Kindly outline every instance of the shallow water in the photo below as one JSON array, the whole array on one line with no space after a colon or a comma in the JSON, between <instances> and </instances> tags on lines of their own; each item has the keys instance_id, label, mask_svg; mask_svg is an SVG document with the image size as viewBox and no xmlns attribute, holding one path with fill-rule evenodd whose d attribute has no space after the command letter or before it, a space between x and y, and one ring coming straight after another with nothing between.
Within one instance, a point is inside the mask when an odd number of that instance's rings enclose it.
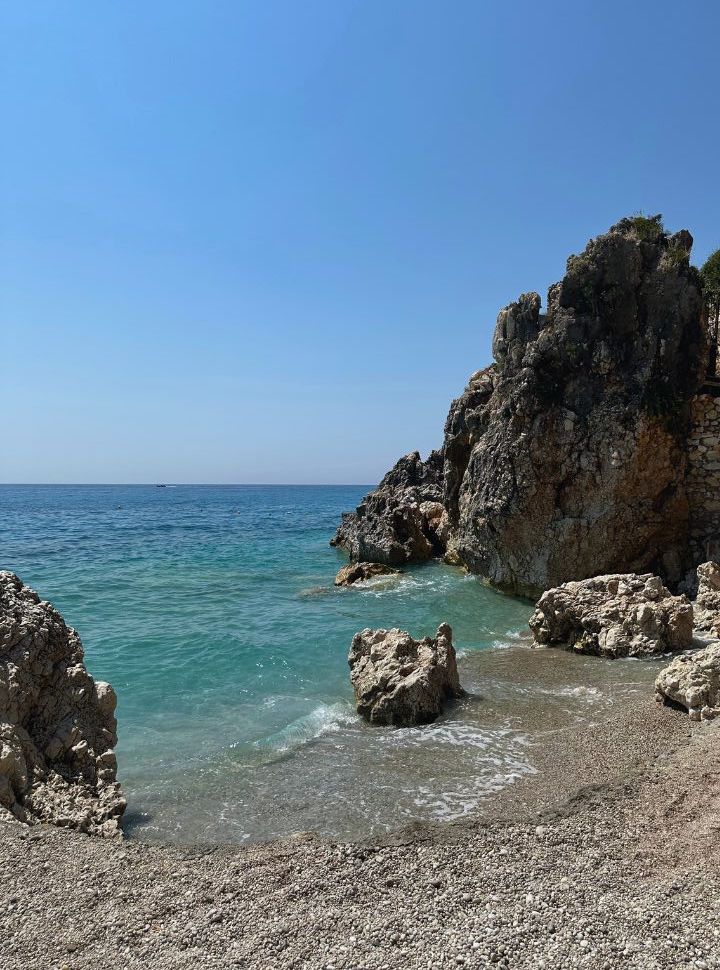
<instances>
[{"instance_id":1,"label":"shallow water","mask_svg":"<svg viewBox=\"0 0 720 970\"><path fill-rule=\"evenodd\" d=\"M112 683L118 692L119 772L129 803L125 828L139 838L246 841L311 829L331 836L360 837L416 819L458 818L474 810L488 795L534 769L533 745L552 742L552 734L599 717L618 696L647 688L655 666L636 662L610 664L551 651L530 651L525 640L531 604L493 592L457 569L436 562L360 589L335 590L332 579L345 558L327 545L342 511L355 506L365 487L211 486L1 486L0 567L11 569L57 607L82 636L91 673ZM433 633L442 620L453 626L463 684L470 693L434 725L406 731L368 727L354 713L346 657L353 632L367 626L401 626L417 636Z\"/></svg>"}]
</instances>

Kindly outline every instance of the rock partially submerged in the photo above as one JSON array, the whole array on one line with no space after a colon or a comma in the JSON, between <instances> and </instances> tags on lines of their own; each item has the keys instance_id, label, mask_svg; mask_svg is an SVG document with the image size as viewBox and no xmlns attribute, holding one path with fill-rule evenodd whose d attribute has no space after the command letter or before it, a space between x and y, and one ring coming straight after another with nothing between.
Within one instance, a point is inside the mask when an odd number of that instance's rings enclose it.
<instances>
[{"instance_id":1,"label":"rock partially submerged","mask_svg":"<svg viewBox=\"0 0 720 970\"><path fill-rule=\"evenodd\" d=\"M681 706L687 710L691 720L710 720L720 716L720 641L714 641L704 648L691 654L686 654L676 657L658 676L655 683L657 699L662 702Z\"/></svg>"},{"instance_id":2,"label":"rock partially submerged","mask_svg":"<svg viewBox=\"0 0 720 970\"><path fill-rule=\"evenodd\" d=\"M425 462L416 451L401 458L373 492L368 494L354 512L345 514L331 544L344 549L353 561L369 561L395 566L410 562L424 562L442 553L447 519L442 501L442 455L434 451Z\"/></svg>"},{"instance_id":3,"label":"rock partially submerged","mask_svg":"<svg viewBox=\"0 0 720 970\"><path fill-rule=\"evenodd\" d=\"M349 586L365 582L371 579L383 576L398 575L400 571L384 564L378 563L358 562L360 563L352 563L340 569L337 574L334 583L337 586Z\"/></svg>"},{"instance_id":4,"label":"rock partially submerged","mask_svg":"<svg viewBox=\"0 0 720 970\"><path fill-rule=\"evenodd\" d=\"M693 608L686 596L672 596L658 577L651 574L614 574L568 583L546 591L541 597L529 623L537 643L605 657L639 657L687 648L692 644Z\"/></svg>"},{"instance_id":5,"label":"rock partially submerged","mask_svg":"<svg viewBox=\"0 0 720 970\"><path fill-rule=\"evenodd\" d=\"M381 725L409 726L432 722L443 712L445 702L449 699L463 696L464 692L460 686L451 629L448 624L441 624L434 638L426 637L419 641L399 629L365 629L354 636L348 660L357 704L357 711L371 723Z\"/></svg>"},{"instance_id":6,"label":"rock partially submerged","mask_svg":"<svg viewBox=\"0 0 720 970\"><path fill-rule=\"evenodd\" d=\"M116 780L116 759L113 749L116 745L115 694L109 684L93 680L83 664L83 647L77 633L66 625L61 615L11 572L1 571L0 576L0 806L23 823L49 822L108 837L119 833L119 821L126 804Z\"/></svg>"}]
</instances>

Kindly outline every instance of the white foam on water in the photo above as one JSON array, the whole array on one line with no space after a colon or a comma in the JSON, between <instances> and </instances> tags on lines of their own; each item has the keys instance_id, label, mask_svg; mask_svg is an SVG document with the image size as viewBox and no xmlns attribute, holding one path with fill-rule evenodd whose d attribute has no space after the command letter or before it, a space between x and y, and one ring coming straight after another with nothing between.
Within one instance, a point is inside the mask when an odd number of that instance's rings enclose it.
<instances>
[{"instance_id":1,"label":"white foam on water","mask_svg":"<svg viewBox=\"0 0 720 970\"><path fill-rule=\"evenodd\" d=\"M426 778L428 772L432 775L432 761L428 763L423 780L418 779L419 783L403 786L402 793L405 797L396 803L395 810L400 817L409 818L425 817L440 820L459 819L472 813L488 797L536 770L528 758L527 750L531 742L525 734L505 728L484 728L462 721L442 721L431 725L387 732L382 742L404 750L406 757L410 751L427 748L424 757L432 756L439 763L447 765L451 750L464 752L467 756L457 762L457 768L443 782L437 777ZM378 822L382 827L382 818Z\"/></svg>"},{"instance_id":2,"label":"white foam on water","mask_svg":"<svg viewBox=\"0 0 720 970\"><path fill-rule=\"evenodd\" d=\"M353 722L356 718L348 704L337 703L328 705L321 704L309 713L296 719L278 731L266 737L253 741L253 747L277 754L285 754L313 741L322 736Z\"/></svg>"}]
</instances>

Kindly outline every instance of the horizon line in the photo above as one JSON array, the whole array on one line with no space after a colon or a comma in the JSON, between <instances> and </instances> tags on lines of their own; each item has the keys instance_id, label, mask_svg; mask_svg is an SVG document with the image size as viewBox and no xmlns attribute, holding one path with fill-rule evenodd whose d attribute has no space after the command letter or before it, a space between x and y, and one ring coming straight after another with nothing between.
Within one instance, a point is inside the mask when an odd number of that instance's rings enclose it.
<instances>
[{"instance_id":1,"label":"horizon line","mask_svg":"<svg viewBox=\"0 0 720 970\"><path fill-rule=\"evenodd\" d=\"M244 482L229 483L209 482L0 482L0 488L7 487L154 487L158 488L169 487L372 487L369 483L345 482Z\"/></svg>"}]
</instances>

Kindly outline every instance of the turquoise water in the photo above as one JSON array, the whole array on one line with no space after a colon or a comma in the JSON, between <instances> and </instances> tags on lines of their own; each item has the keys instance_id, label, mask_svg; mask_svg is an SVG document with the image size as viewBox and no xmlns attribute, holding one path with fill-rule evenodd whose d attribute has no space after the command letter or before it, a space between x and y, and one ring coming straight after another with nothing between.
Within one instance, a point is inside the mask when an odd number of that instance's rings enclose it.
<instances>
[{"instance_id":1,"label":"turquoise water","mask_svg":"<svg viewBox=\"0 0 720 970\"><path fill-rule=\"evenodd\" d=\"M512 719L525 695L506 678L507 671L477 667L479 653L511 644L527 629L530 604L496 594L457 569L436 562L361 590L334 589L332 579L345 557L327 545L342 512L355 506L366 487L1 486L0 567L11 569L55 605L82 636L90 672L112 683L118 693L119 772L128 800L127 831L141 838L248 840L313 829L332 835L359 836L415 818L455 818L472 810L484 796L530 769L527 732ZM453 626L462 679L472 694L435 725L411 731L370 728L355 716L346 658L353 632L368 626L401 626L417 636L433 633L442 620ZM480 703L489 678L508 699L508 709ZM556 698L568 697L565 681L550 688ZM508 663L496 649L497 663Z\"/></svg>"}]
</instances>

